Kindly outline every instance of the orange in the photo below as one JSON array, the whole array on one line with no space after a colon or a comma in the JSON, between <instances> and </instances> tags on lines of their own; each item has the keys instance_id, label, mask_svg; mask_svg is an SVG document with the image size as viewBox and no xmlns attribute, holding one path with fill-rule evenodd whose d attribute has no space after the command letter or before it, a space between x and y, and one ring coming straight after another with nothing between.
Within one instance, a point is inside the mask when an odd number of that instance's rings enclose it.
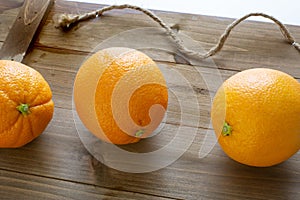
<instances>
[{"instance_id":1,"label":"orange","mask_svg":"<svg viewBox=\"0 0 300 200\"><path fill-rule=\"evenodd\" d=\"M168 92L165 80L161 71L152 59L143 53L133 49L117 47L113 47L101 50L88 58L79 69L75 79L73 95L76 110L80 119L88 130L100 139L107 142L115 144L126 144L138 142L142 138L148 137L160 124L164 116L168 102Z\"/></svg>"},{"instance_id":2,"label":"orange","mask_svg":"<svg viewBox=\"0 0 300 200\"><path fill-rule=\"evenodd\" d=\"M233 159L241 163L252 166L264 167L278 164L286 160L298 151L300 147L300 86L299 82L288 74L275 70L263 68L256 68L243 71L238 73L227 79L219 89L216 94L213 102L211 114L213 126L220 145L226 154Z\"/></svg>"},{"instance_id":3,"label":"orange","mask_svg":"<svg viewBox=\"0 0 300 200\"><path fill-rule=\"evenodd\" d=\"M52 93L48 84L39 72L23 64L17 62L4 60L0 60L0 148L11 148L20 147L28 143L40 135L44 130L52 118L53 114L54 106L52 99Z\"/></svg>"}]
</instances>

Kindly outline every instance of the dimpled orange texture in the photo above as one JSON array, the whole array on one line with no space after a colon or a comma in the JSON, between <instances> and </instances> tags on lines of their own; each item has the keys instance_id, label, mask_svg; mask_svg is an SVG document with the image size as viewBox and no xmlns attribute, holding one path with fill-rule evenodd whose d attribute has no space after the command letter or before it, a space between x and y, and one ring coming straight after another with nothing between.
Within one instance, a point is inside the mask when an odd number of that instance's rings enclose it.
<instances>
[{"instance_id":1,"label":"dimpled orange texture","mask_svg":"<svg viewBox=\"0 0 300 200\"><path fill-rule=\"evenodd\" d=\"M165 80L160 70L152 59L143 53L133 49L117 47L104 49L99 51L87 59L80 68L76 76L74 87L74 101L78 115L81 120L87 129L101 140L115 144L126 144L138 142L142 138L146 137L152 133L159 125L164 116L168 102L168 92Z\"/></svg>"},{"instance_id":2,"label":"dimpled orange texture","mask_svg":"<svg viewBox=\"0 0 300 200\"><path fill-rule=\"evenodd\" d=\"M4 60L0 60L0 148L13 148L20 147L28 143L40 135L48 125L52 118L54 110L54 104L52 100L52 93L48 84L39 72L25 65L18 62Z\"/></svg>"},{"instance_id":3,"label":"dimpled orange texture","mask_svg":"<svg viewBox=\"0 0 300 200\"><path fill-rule=\"evenodd\" d=\"M280 71L263 68L256 68L243 71L234 75L225 81L216 94L213 103L211 115L214 128L220 145L226 154L233 159L241 163L252 166L263 167L275 165L286 160L296 153L300 147L300 85L298 81L289 75ZM231 129L231 133L227 135L222 133L224 122L228 124Z\"/></svg>"}]
</instances>

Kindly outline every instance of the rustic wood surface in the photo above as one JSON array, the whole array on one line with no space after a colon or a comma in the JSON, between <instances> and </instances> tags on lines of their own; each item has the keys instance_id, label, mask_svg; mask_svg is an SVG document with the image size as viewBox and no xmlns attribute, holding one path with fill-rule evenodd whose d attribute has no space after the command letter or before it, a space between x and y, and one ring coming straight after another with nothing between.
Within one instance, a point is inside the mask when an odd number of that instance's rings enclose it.
<instances>
[{"instance_id":1,"label":"rustic wood surface","mask_svg":"<svg viewBox=\"0 0 300 200\"><path fill-rule=\"evenodd\" d=\"M5 40L1 46L0 53L0 57L3 59L15 60L16 61L21 62L36 32L43 21L44 17L47 13L53 1L51 0L24 0L22 7L19 9L17 9L18 13L16 16L14 14L12 18L16 18L12 25L9 22L4 29L4 32L6 36ZM13 8L19 6L22 2L18 1L9 1L5 4L11 5ZM2 7L5 11L5 7L0 5ZM5 29L8 24L8 29ZM7 30L9 30L8 34Z\"/></svg>"},{"instance_id":2,"label":"rustic wood surface","mask_svg":"<svg viewBox=\"0 0 300 200\"><path fill-rule=\"evenodd\" d=\"M212 58L214 62L199 61L196 66L192 66L189 61L179 57L176 53L154 50L144 50L166 71L174 69L183 75L191 85L195 92L199 103L199 110L192 109L195 102L191 102L190 107L186 107L191 116L201 115L199 122L192 118L182 126L191 127L198 123L198 133L189 149L175 162L167 167L154 172L137 174L124 172L112 169L96 161L85 148L78 136L72 114L72 88L75 75L80 65L95 48L98 44L115 35L137 28L153 27L160 28L157 24L139 12L128 10L111 11L100 18L78 24L68 32L64 32L54 27L54 20L57 14L64 13L83 13L102 6L90 4L60 1L55 2L45 24L23 62L41 72L49 83L53 91L53 99L55 103L55 113L53 119L43 134L31 143L19 149L0 149L0 199L138 199L264 199L300 199L300 156L299 152L287 161L277 166L266 168L249 167L233 161L224 154L217 144L205 158L199 159L198 154L206 132L209 128L210 99L209 94L216 92L217 86L208 88L205 81L212 85L218 77L215 73L214 63L218 68L223 80L242 70L257 67L266 67L285 71L300 81L300 54L291 46L284 41L278 29L274 24L249 21L243 23L234 30L223 51ZM153 11L170 25L177 28L178 32L189 36L206 49L212 47L226 27L234 19L157 11ZM167 122L169 129L155 138L144 140L137 144L121 147L130 151L151 151L165 145L173 136L173 132L180 123L180 112L176 98L170 98ZM169 89L178 89L181 98L189 98L185 87L174 77L167 77ZM296 39L300 41L300 27L294 26L288 26ZM172 41L166 37L164 41L143 41L146 43L169 43L172 47ZM0 20L10 20L10 15L2 12ZM204 77L209 77L208 81L195 74L199 68ZM0 32L1 42L4 34ZM185 138L184 132L181 139Z\"/></svg>"},{"instance_id":3,"label":"rustic wood surface","mask_svg":"<svg viewBox=\"0 0 300 200\"><path fill-rule=\"evenodd\" d=\"M0 47L1 47L8 34L9 30L10 30L23 4L24 0L13 0L9 1L1 1L0 4Z\"/></svg>"}]
</instances>

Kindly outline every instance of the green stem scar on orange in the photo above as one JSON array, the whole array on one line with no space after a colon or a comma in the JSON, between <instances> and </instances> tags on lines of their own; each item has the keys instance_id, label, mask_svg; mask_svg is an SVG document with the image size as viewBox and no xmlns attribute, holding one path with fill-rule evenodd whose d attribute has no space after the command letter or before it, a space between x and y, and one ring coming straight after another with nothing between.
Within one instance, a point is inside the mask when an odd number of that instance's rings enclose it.
<instances>
[{"instance_id":1,"label":"green stem scar on orange","mask_svg":"<svg viewBox=\"0 0 300 200\"><path fill-rule=\"evenodd\" d=\"M20 104L20 105L16 107L19 112L23 115L27 115L30 114L29 105L27 104L22 104L24 103Z\"/></svg>"},{"instance_id":2,"label":"green stem scar on orange","mask_svg":"<svg viewBox=\"0 0 300 200\"><path fill-rule=\"evenodd\" d=\"M223 127L222 131L222 135L225 136L230 136L232 133L232 127L226 122L225 121Z\"/></svg>"},{"instance_id":3,"label":"green stem scar on orange","mask_svg":"<svg viewBox=\"0 0 300 200\"><path fill-rule=\"evenodd\" d=\"M141 129L142 130L138 130L135 134L135 137L141 137L144 133L145 131Z\"/></svg>"},{"instance_id":4,"label":"green stem scar on orange","mask_svg":"<svg viewBox=\"0 0 300 200\"><path fill-rule=\"evenodd\" d=\"M22 147L36 138L44 131L51 120L53 116L54 108L54 104L52 100L52 92L49 85L43 76L39 72L32 68L19 62L7 60L0 60L0 97L1 101L0 106L0 130L0 148L15 148Z\"/></svg>"}]
</instances>

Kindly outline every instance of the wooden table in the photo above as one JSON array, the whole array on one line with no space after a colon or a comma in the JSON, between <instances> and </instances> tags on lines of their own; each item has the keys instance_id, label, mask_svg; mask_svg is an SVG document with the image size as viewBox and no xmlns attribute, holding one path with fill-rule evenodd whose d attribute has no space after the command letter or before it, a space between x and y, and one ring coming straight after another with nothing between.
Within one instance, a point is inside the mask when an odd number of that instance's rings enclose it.
<instances>
[{"instance_id":1,"label":"wooden table","mask_svg":"<svg viewBox=\"0 0 300 200\"><path fill-rule=\"evenodd\" d=\"M120 10L112 11L99 18L86 22L82 22L68 32L64 32L54 27L53 17L61 13L82 13L102 7L98 5L59 1L54 4L44 26L38 34L23 62L41 72L50 84L53 91L53 99L55 103L55 113L53 119L43 134L31 143L19 149L0 149L0 199L150 199L285 199L300 199L300 156L299 152L287 161L277 166L266 168L249 167L233 161L226 156L217 144L206 157L200 159L198 153L209 125L210 99L208 94L215 92L216 87L210 91L202 78L194 75L195 69L200 69L212 83L217 76L214 72L215 68L206 60L200 61L195 67L172 52L145 50L160 66L168 69L172 68L183 74L193 88L199 103L199 110L193 110L189 111L191 115L201 115L200 120L184 126L192 126L196 123L198 132L189 149L177 160L167 167L148 173L128 173L112 169L99 162L89 154L78 136L73 119L72 110L72 86L77 69L98 44L113 36L138 28L153 27L159 29L158 25L146 16L138 12L130 10ZM227 78L241 70L257 67L265 67L282 70L292 75L299 81L300 77L300 57L298 52L284 41L277 27L271 23L247 21L236 28L232 33L223 51L212 58L223 79ZM206 49L212 47L226 27L234 19L158 11L153 11L168 24L174 26L179 32L192 38ZM169 99L171 105L166 123L175 128L180 125L180 109L176 109L176 100ZM122 148L132 151L142 150L144 146L156 148L152 138L133 145L129 145ZM300 27L294 26L288 26L296 39L300 40ZM173 129L169 129L159 142L166 143L172 138ZM175 78L170 77L170 89L183 87ZM10 15L1 11L3 19L11 20ZM165 37L166 42L173 43L169 38ZM1 33L1 44L5 35ZM145 41L151 43L160 41ZM182 88L183 95L186 90Z\"/></svg>"}]
</instances>

